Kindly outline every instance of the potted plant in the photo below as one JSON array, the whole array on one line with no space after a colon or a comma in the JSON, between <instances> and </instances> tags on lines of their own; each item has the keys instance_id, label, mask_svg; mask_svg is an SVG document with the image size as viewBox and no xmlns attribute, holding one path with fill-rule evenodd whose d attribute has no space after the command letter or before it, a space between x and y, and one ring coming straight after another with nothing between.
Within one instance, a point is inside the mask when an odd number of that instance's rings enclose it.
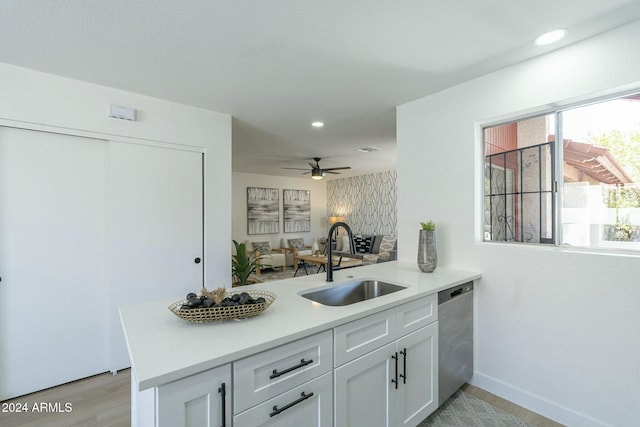
<instances>
[{"instance_id":1,"label":"potted plant","mask_svg":"<svg viewBox=\"0 0 640 427\"><path fill-rule=\"evenodd\" d=\"M256 270L259 266L260 257L257 250L250 252L247 251L245 243L239 243L233 239L233 243L235 247L235 253L232 257L232 274L233 286L243 286L260 282L259 281L250 277Z\"/></svg>"},{"instance_id":2,"label":"potted plant","mask_svg":"<svg viewBox=\"0 0 640 427\"><path fill-rule=\"evenodd\" d=\"M428 222L421 222L421 227L419 237L418 253L417 260L418 266L421 271L430 273L434 271L437 265L436 238L435 229L435 225L431 220Z\"/></svg>"},{"instance_id":3,"label":"potted plant","mask_svg":"<svg viewBox=\"0 0 640 427\"><path fill-rule=\"evenodd\" d=\"M435 231L435 224L430 220L430 221L426 223L424 222L419 223L421 224L422 230L431 231Z\"/></svg>"}]
</instances>

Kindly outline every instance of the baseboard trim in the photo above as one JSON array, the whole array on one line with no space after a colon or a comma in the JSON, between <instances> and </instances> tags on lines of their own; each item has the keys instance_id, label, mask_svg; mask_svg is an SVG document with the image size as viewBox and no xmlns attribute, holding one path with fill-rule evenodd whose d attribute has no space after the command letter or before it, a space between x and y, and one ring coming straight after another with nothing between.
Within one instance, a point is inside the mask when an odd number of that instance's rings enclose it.
<instances>
[{"instance_id":1,"label":"baseboard trim","mask_svg":"<svg viewBox=\"0 0 640 427\"><path fill-rule=\"evenodd\" d=\"M476 372L468 383L472 385L494 394L502 398L552 420L567 426L574 426L579 425L583 427L609 427L610 425L603 421L598 420L558 404L487 375Z\"/></svg>"}]
</instances>

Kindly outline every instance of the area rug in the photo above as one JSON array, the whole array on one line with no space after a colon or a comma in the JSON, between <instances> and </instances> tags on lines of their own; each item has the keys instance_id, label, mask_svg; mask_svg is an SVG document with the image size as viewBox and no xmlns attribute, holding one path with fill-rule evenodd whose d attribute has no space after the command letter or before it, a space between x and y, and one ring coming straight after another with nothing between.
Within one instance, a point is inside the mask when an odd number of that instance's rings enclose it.
<instances>
[{"instance_id":1,"label":"area rug","mask_svg":"<svg viewBox=\"0 0 640 427\"><path fill-rule=\"evenodd\" d=\"M527 423L515 416L493 406L486 402L460 390L459 390L439 408L426 419L419 424L418 427L535 427L531 424Z\"/></svg>"}]
</instances>

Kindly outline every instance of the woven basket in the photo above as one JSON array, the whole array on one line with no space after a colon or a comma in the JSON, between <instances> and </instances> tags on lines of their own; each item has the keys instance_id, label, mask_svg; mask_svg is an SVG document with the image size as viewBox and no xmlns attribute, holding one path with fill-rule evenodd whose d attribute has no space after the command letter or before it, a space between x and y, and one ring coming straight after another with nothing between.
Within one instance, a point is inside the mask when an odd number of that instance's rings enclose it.
<instances>
[{"instance_id":1,"label":"woven basket","mask_svg":"<svg viewBox=\"0 0 640 427\"><path fill-rule=\"evenodd\" d=\"M181 309L182 305L186 303L185 299L172 304L168 307L170 311L179 317L188 321L196 323L202 323L233 319L242 319L258 315L268 308L277 297L273 292L258 290L248 290L247 292L254 300L261 297L265 299L265 303L248 304L226 307L199 308L189 309Z\"/></svg>"}]
</instances>

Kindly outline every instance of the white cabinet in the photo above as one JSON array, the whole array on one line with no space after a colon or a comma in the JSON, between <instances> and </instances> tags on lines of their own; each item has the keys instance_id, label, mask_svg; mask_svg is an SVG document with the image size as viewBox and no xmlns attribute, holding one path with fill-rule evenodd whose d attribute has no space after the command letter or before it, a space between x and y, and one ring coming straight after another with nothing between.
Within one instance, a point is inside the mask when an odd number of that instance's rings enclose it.
<instances>
[{"instance_id":1,"label":"white cabinet","mask_svg":"<svg viewBox=\"0 0 640 427\"><path fill-rule=\"evenodd\" d=\"M239 414L234 417L234 427L254 427L258 426L287 427L333 427L333 390L332 373L330 372L281 394Z\"/></svg>"},{"instance_id":2,"label":"white cabinet","mask_svg":"<svg viewBox=\"0 0 640 427\"><path fill-rule=\"evenodd\" d=\"M395 361L392 357L396 351L395 342L386 345L342 366L335 369L335 425L342 427L361 427L392 426L396 417L396 405L397 395L391 382L394 378L395 372Z\"/></svg>"},{"instance_id":3,"label":"white cabinet","mask_svg":"<svg viewBox=\"0 0 640 427\"><path fill-rule=\"evenodd\" d=\"M109 145L108 198L109 243L108 260L110 315L110 346L109 369L116 370L130 366L118 310L118 306L133 304L153 299L170 298L180 299L189 292L196 292L202 287L203 281L202 153L190 151L110 141Z\"/></svg>"},{"instance_id":4,"label":"white cabinet","mask_svg":"<svg viewBox=\"0 0 640 427\"><path fill-rule=\"evenodd\" d=\"M106 341L105 204L106 141L6 127L0 127L0 377L0 401L99 373L107 370Z\"/></svg>"},{"instance_id":5,"label":"white cabinet","mask_svg":"<svg viewBox=\"0 0 640 427\"><path fill-rule=\"evenodd\" d=\"M358 320L353 321L335 328L335 349L334 366L339 366L366 354L385 344L392 342L396 336L396 318L394 310L387 310L380 313L374 314Z\"/></svg>"},{"instance_id":6,"label":"white cabinet","mask_svg":"<svg viewBox=\"0 0 640 427\"><path fill-rule=\"evenodd\" d=\"M324 332L271 349L233 363L234 381L233 387L234 403L234 426L255 426L259 425L282 426L331 426L333 422L333 392L332 388L333 332L329 330Z\"/></svg>"},{"instance_id":7,"label":"white cabinet","mask_svg":"<svg viewBox=\"0 0 640 427\"><path fill-rule=\"evenodd\" d=\"M437 295L434 294L279 346L234 361L229 365L140 392L134 389L137 381L132 375L132 383L134 400L132 404L134 427L183 426L195 425L210 426L217 420L229 423L229 416L223 417L221 413L229 414L232 407L233 427L266 426L291 427L305 426L328 427L371 427L416 426L438 407L438 316ZM221 382L227 386L226 402L221 399Z\"/></svg>"},{"instance_id":8,"label":"white cabinet","mask_svg":"<svg viewBox=\"0 0 640 427\"><path fill-rule=\"evenodd\" d=\"M333 346L333 336L330 330L268 350L233 363L234 379L234 412L239 413L257 404L293 388L321 375L331 371L333 358L332 352Z\"/></svg>"},{"instance_id":9,"label":"white cabinet","mask_svg":"<svg viewBox=\"0 0 640 427\"><path fill-rule=\"evenodd\" d=\"M157 427L210 427L231 426L231 368L229 364L157 387Z\"/></svg>"},{"instance_id":10,"label":"white cabinet","mask_svg":"<svg viewBox=\"0 0 640 427\"><path fill-rule=\"evenodd\" d=\"M398 340L397 344L398 360L399 368L397 394L397 426L416 426L438 407L437 389L438 379L438 322L429 325Z\"/></svg>"},{"instance_id":11,"label":"white cabinet","mask_svg":"<svg viewBox=\"0 0 640 427\"><path fill-rule=\"evenodd\" d=\"M351 360L335 369L335 426L415 426L437 408L437 366L438 336L437 309L435 297L429 296L414 302L364 318L336 328L336 343L350 340L350 345L341 348L351 349L368 346L373 342L393 341L352 360L345 355L339 355L336 349L336 360ZM391 334L382 333L381 322L397 326ZM344 335L350 335L352 339L347 339Z\"/></svg>"},{"instance_id":12,"label":"white cabinet","mask_svg":"<svg viewBox=\"0 0 640 427\"><path fill-rule=\"evenodd\" d=\"M433 294L416 300L412 302L406 303L395 309L396 323L396 336L400 337L430 324L437 320L437 294Z\"/></svg>"}]
</instances>

